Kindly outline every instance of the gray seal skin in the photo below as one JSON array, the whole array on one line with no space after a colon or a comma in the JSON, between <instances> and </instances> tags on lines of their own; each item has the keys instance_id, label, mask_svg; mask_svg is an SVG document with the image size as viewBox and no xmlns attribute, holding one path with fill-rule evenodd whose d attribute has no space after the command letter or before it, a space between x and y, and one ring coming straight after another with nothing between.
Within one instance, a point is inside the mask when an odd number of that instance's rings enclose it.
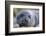
<instances>
[{"instance_id":1,"label":"gray seal skin","mask_svg":"<svg viewBox=\"0 0 46 36\"><path fill-rule=\"evenodd\" d=\"M29 10L23 10L19 12L16 16L16 22L19 26L20 27L36 27L39 23L39 14L33 12Z\"/></svg>"}]
</instances>

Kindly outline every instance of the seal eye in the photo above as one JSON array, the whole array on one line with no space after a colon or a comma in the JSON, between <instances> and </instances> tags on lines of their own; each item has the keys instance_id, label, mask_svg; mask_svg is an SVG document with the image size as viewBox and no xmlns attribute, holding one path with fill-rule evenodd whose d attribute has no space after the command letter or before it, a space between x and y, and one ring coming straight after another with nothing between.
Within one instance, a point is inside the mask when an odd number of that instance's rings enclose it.
<instances>
[{"instance_id":1,"label":"seal eye","mask_svg":"<svg viewBox=\"0 0 46 36\"><path fill-rule=\"evenodd\" d=\"M24 15L25 14L20 14L20 17L23 17Z\"/></svg>"},{"instance_id":2,"label":"seal eye","mask_svg":"<svg viewBox=\"0 0 46 36\"><path fill-rule=\"evenodd\" d=\"M17 18L18 20L25 15L23 14L21 14L17 16Z\"/></svg>"},{"instance_id":3,"label":"seal eye","mask_svg":"<svg viewBox=\"0 0 46 36\"><path fill-rule=\"evenodd\" d=\"M28 17L31 19L31 18L30 14Z\"/></svg>"}]
</instances>

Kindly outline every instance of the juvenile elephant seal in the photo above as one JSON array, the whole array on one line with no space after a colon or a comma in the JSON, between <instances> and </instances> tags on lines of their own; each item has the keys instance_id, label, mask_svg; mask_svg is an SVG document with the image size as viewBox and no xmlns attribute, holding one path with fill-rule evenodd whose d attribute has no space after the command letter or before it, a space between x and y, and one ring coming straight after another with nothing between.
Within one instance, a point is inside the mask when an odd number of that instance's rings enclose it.
<instances>
[{"instance_id":1,"label":"juvenile elephant seal","mask_svg":"<svg viewBox=\"0 0 46 36\"><path fill-rule=\"evenodd\" d=\"M38 18L37 20L38 16L37 18L38 15L35 13L29 10L21 10L16 16L16 22L19 26L20 27L31 27L36 26L37 23L38 25Z\"/></svg>"}]
</instances>

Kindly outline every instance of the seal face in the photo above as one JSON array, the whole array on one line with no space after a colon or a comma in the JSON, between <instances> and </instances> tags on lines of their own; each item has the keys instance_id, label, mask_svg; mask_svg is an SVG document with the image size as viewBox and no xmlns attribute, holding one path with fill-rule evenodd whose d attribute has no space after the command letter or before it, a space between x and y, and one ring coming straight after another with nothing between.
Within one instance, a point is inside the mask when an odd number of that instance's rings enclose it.
<instances>
[{"instance_id":1,"label":"seal face","mask_svg":"<svg viewBox=\"0 0 46 36\"><path fill-rule=\"evenodd\" d=\"M17 19L17 23L21 26L19 27L26 26L24 27L28 26L28 23L31 18L31 16L28 12L24 11L16 17Z\"/></svg>"}]
</instances>

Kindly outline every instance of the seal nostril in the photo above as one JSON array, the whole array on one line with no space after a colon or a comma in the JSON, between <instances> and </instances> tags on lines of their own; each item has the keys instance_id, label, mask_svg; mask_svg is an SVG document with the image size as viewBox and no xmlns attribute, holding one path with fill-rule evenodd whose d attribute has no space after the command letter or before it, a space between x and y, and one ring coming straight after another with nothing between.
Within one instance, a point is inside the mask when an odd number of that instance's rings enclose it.
<instances>
[{"instance_id":1,"label":"seal nostril","mask_svg":"<svg viewBox=\"0 0 46 36\"><path fill-rule=\"evenodd\" d=\"M25 18L25 22L28 23L28 22Z\"/></svg>"},{"instance_id":2,"label":"seal nostril","mask_svg":"<svg viewBox=\"0 0 46 36\"><path fill-rule=\"evenodd\" d=\"M31 19L31 18L30 14L28 17Z\"/></svg>"}]
</instances>

